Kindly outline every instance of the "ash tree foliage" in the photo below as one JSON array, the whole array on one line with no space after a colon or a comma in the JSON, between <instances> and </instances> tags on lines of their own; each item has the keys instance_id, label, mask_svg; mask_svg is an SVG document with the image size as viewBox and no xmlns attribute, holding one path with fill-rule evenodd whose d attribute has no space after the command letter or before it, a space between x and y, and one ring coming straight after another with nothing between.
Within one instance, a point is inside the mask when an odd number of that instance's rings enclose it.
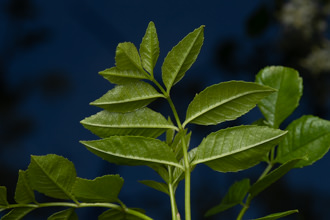
<instances>
[{"instance_id":1,"label":"ash tree foliage","mask_svg":"<svg viewBox=\"0 0 330 220\"><path fill-rule=\"evenodd\" d=\"M170 203L173 220L191 219L190 194L191 174L196 165L203 164L218 172L236 172L247 169L261 162L266 164L265 169L257 181L252 182L248 179L237 180L229 189L221 201L205 213L205 217L214 215L241 204L241 210L237 215L237 220L242 219L249 207L252 200L293 168L300 168L312 164L323 157L329 149L330 137L330 122L326 120L310 115L303 116L290 123L285 130L279 130L280 124L297 108L303 90L302 79L296 70L287 67L277 66L266 67L257 73L255 82L233 81L219 83L208 87L195 96L188 106L184 120L180 119L171 98L171 90L185 75L197 58L204 40L204 26L200 26L185 37L167 54L161 67L162 82L157 81L154 76L154 69L159 56L159 43L154 23L150 22L138 50L131 42L120 43L116 49L115 66L100 72L103 77L116 86L91 104L103 110L81 121L82 125L100 138L98 140L80 141L89 151L107 161L114 164L134 166L145 165L157 172L164 181L144 180L140 182L145 185L168 195ZM6 212L1 220L22 219L36 208L62 206L63 210L50 215L47 220L63 219L70 220L78 219L75 209L87 207L103 207L108 209L99 215L98 219L126 220L149 219L144 210L136 208L128 208L118 197L124 181L119 175L106 175L90 180L77 177L74 165L67 159L57 155L51 154L43 156L31 156L31 162L26 171L20 170L15 195L16 204L8 204L5 186L0 187L0 211ZM250 111L256 104L264 116L252 125L244 125L222 129L207 135L198 146L190 146L190 140L193 134L186 126L190 124L196 124L201 126L216 125L226 121L234 120ZM173 115L165 116L146 106L156 99L161 99L169 104ZM180 181L184 181L185 193L185 213L178 213L175 193ZM255 219L262 220L275 220L298 212L298 210L289 210ZM39 203L35 196L35 191L56 199L56 202ZM164 132L166 138L158 139Z\"/></svg>"}]
</instances>

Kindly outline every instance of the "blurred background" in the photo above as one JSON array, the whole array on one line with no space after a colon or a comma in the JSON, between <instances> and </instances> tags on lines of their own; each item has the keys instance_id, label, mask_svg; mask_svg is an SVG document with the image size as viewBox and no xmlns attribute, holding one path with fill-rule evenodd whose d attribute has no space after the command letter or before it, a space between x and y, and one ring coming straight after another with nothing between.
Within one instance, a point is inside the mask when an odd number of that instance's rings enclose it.
<instances>
[{"instance_id":1,"label":"blurred background","mask_svg":"<svg viewBox=\"0 0 330 220\"><path fill-rule=\"evenodd\" d=\"M157 174L145 167L119 167L103 161L85 149L78 141L97 139L80 125L79 121L101 110L88 104L113 87L97 73L114 65L115 48L119 42L131 41L138 47L150 20L155 22L159 38L161 52L155 72L160 75L160 66L169 50L190 32L201 25L206 25L204 46L196 62L183 79L171 92L181 117L185 116L185 109L196 93L212 84L230 80L254 81L255 74L264 67L270 65L281 65L296 68L304 80L304 93L299 106L291 117L283 123L283 129L291 121L305 114L311 114L330 120L330 0L258 0L250 1L240 0L224 1L198 0L137 1L129 0L113 1L97 0L48 1L36 0L0 0L0 184L7 187L9 199L12 203L19 169L26 169L30 161L30 155L60 154L75 163L78 176L91 179L104 174L118 173L126 180L120 196L127 206L143 208L153 219L166 220L171 218L169 200L166 195L140 184L137 180L158 179ZM246 215L246 219L261 217L270 213L299 208L300 213L285 218L295 220L330 219L328 208L330 201L330 153L312 166L294 170L255 199ZM192 206L194 219L204 219L203 215L208 208L218 204L232 183L249 176L254 182L264 168L262 164L246 171L226 174L215 172L202 165L196 168L192 174ZM234 121L220 126L206 127L192 126L194 138L190 146L196 147L205 134L223 127L250 123L261 117L260 111L255 109L245 116ZM95 219L102 209L78 210L80 219ZM45 219L55 210L41 209L31 213L27 219ZM240 207L220 214L208 219L235 219ZM183 214L183 183L177 193L180 210ZM151 108L165 112L167 106L157 101Z\"/></svg>"}]
</instances>

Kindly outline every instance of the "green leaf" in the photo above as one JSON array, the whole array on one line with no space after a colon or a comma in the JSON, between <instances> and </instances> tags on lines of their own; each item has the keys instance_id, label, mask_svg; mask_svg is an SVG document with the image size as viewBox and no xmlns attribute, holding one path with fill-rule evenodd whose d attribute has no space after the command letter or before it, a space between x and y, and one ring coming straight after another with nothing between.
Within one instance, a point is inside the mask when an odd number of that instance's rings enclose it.
<instances>
[{"instance_id":1,"label":"green leaf","mask_svg":"<svg viewBox=\"0 0 330 220\"><path fill-rule=\"evenodd\" d=\"M307 160L302 160L297 163L295 167L303 167L312 164L323 157L328 151L330 146L330 121L318 118L319 117L307 115L309 116L304 116L292 122L287 128L288 134L280 144L277 153L276 162L284 163L293 159L307 157Z\"/></svg>"},{"instance_id":2,"label":"green leaf","mask_svg":"<svg viewBox=\"0 0 330 220\"><path fill-rule=\"evenodd\" d=\"M219 213L235 206L243 202L243 200L248 192L250 186L250 182L249 179L244 179L242 180L234 183L230 188L227 193L222 200L220 204L212 208L206 212L205 216L207 217Z\"/></svg>"},{"instance_id":3,"label":"green leaf","mask_svg":"<svg viewBox=\"0 0 330 220\"><path fill-rule=\"evenodd\" d=\"M36 203L35 196L30 184L27 171L25 171L19 170L19 175L15 193L15 200L16 202L21 204Z\"/></svg>"},{"instance_id":4,"label":"green leaf","mask_svg":"<svg viewBox=\"0 0 330 220\"><path fill-rule=\"evenodd\" d=\"M297 71L293 69L287 67L277 66L271 66L263 69L257 74L256 78L256 82L261 84L267 86L277 89L277 92L270 95L261 101L258 105L262 113L271 127L278 128L281 123L294 111L299 104L300 97L301 97L303 88L302 79Z\"/></svg>"},{"instance_id":5,"label":"green leaf","mask_svg":"<svg viewBox=\"0 0 330 220\"><path fill-rule=\"evenodd\" d=\"M98 220L133 220L140 220L143 218L140 218L134 215L127 213L123 210L122 211L114 209L110 209L102 213L98 218ZM130 210L135 210L142 213L141 209L132 209Z\"/></svg>"},{"instance_id":6,"label":"green leaf","mask_svg":"<svg viewBox=\"0 0 330 220\"><path fill-rule=\"evenodd\" d=\"M182 79L186 71L190 68L197 58L198 55L203 44L204 36L204 26L202 25L189 34L182 40L169 52L164 60L162 67L162 77L164 84L167 88L167 92L169 92L172 86Z\"/></svg>"},{"instance_id":7,"label":"green leaf","mask_svg":"<svg viewBox=\"0 0 330 220\"><path fill-rule=\"evenodd\" d=\"M123 165L136 165L163 164L175 166L183 168L176 159L174 154L171 150L169 146L165 143L157 139L135 136L114 136L100 140L90 141L81 141L81 143L85 145L89 151L112 163Z\"/></svg>"},{"instance_id":8,"label":"green leaf","mask_svg":"<svg viewBox=\"0 0 330 220\"><path fill-rule=\"evenodd\" d=\"M272 88L260 85L256 83L239 81L230 81L213 85L207 88L195 96L192 102L189 104L186 115L186 119L182 126L184 126L190 123L205 125L214 125L226 121L235 119L251 110L260 100L274 91Z\"/></svg>"},{"instance_id":9,"label":"green leaf","mask_svg":"<svg viewBox=\"0 0 330 220\"><path fill-rule=\"evenodd\" d=\"M253 220L274 220L290 215L296 213L298 213L298 210L291 210L287 211L278 213L271 214L261 218L255 219Z\"/></svg>"},{"instance_id":10,"label":"green leaf","mask_svg":"<svg viewBox=\"0 0 330 220\"><path fill-rule=\"evenodd\" d=\"M31 162L28 168L28 176L32 189L36 190L46 195L54 198L63 199L74 199L71 193L71 190L76 178L76 172L73 163L67 159L63 157L54 154L50 154L45 156L31 156Z\"/></svg>"},{"instance_id":11,"label":"green leaf","mask_svg":"<svg viewBox=\"0 0 330 220\"><path fill-rule=\"evenodd\" d=\"M158 38L155 26L153 22L150 22L140 45L140 52L143 68L147 71L152 75L153 75L153 70L155 66L159 56L160 51Z\"/></svg>"},{"instance_id":12,"label":"green leaf","mask_svg":"<svg viewBox=\"0 0 330 220\"><path fill-rule=\"evenodd\" d=\"M146 74L144 71L142 66L140 57L138 52L134 44L130 42L125 42L123 43L119 43L116 49L116 54L115 58L116 62L116 66L118 69L125 70L133 70L142 71L140 72Z\"/></svg>"},{"instance_id":13,"label":"green leaf","mask_svg":"<svg viewBox=\"0 0 330 220\"><path fill-rule=\"evenodd\" d=\"M143 136L150 137L157 137L163 133L168 129L173 129L178 130L175 126L167 121L161 114L152 110L148 108L143 108L132 112L124 113L119 113L111 112L104 110L81 121L82 125L89 130L99 137L104 138L116 135L124 136L125 135Z\"/></svg>"},{"instance_id":14,"label":"green leaf","mask_svg":"<svg viewBox=\"0 0 330 220\"><path fill-rule=\"evenodd\" d=\"M279 142L286 132L280 130L267 127L257 126L239 126L225 129L212 133L205 138L197 148L196 157L192 164L193 165L203 163L215 170L221 172L234 172L246 169L259 163L268 152L273 147Z\"/></svg>"},{"instance_id":15,"label":"green leaf","mask_svg":"<svg viewBox=\"0 0 330 220\"><path fill-rule=\"evenodd\" d=\"M145 79L149 79L149 77L144 73L138 70L124 69L120 69L116 67L112 67L99 72L100 76L101 75L110 82L116 84L125 84L131 82L137 82L138 80Z\"/></svg>"},{"instance_id":16,"label":"green leaf","mask_svg":"<svg viewBox=\"0 0 330 220\"><path fill-rule=\"evenodd\" d=\"M164 96L156 91L153 86L148 83L141 81L136 81L138 82L133 82L122 85L118 85L113 89L109 91L104 95L100 98L90 103L92 105L97 106L112 112L126 112L133 111L148 105L148 104L157 99Z\"/></svg>"},{"instance_id":17,"label":"green leaf","mask_svg":"<svg viewBox=\"0 0 330 220\"><path fill-rule=\"evenodd\" d=\"M3 220L19 220L23 219L26 215L35 209L36 208L24 207L18 207L13 209L0 219Z\"/></svg>"},{"instance_id":18,"label":"green leaf","mask_svg":"<svg viewBox=\"0 0 330 220\"><path fill-rule=\"evenodd\" d=\"M259 180L251 186L250 190L249 191L252 197L254 197L264 190L279 179L292 169L301 159L295 159L290 161L289 161L277 168L268 174L263 178Z\"/></svg>"},{"instance_id":19,"label":"green leaf","mask_svg":"<svg viewBox=\"0 0 330 220\"><path fill-rule=\"evenodd\" d=\"M0 207L2 206L6 206L8 205L7 196L7 190L5 186L0 186Z\"/></svg>"},{"instance_id":20,"label":"green leaf","mask_svg":"<svg viewBox=\"0 0 330 220\"><path fill-rule=\"evenodd\" d=\"M86 202L118 202L118 195L123 185L124 181L119 175L106 175L104 176L95 178L94 180L83 179L78 177L74 185L73 189L73 193L76 198L81 201Z\"/></svg>"},{"instance_id":21,"label":"green leaf","mask_svg":"<svg viewBox=\"0 0 330 220\"><path fill-rule=\"evenodd\" d=\"M100 74L112 83L122 84L140 79L149 79L150 77L143 69L140 57L136 48L132 43L128 42L118 44L116 51L116 58L115 56L116 63L116 67L111 68L100 72Z\"/></svg>"},{"instance_id":22,"label":"green leaf","mask_svg":"<svg viewBox=\"0 0 330 220\"><path fill-rule=\"evenodd\" d=\"M164 193L169 195L169 192L167 184L151 180L141 180L143 181L138 181L141 183L147 186L156 190Z\"/></svg>"},{"instance_id":23,"label":"green leaf","mask_svg":"<svg viewBox=\"0 0 330 220\"><path fill-rule=\"evenodd\" d=\"M78 216L75 212L75 209L73 208L69 208L71 209L68 209L55 213L47 218L47 220L78 220Z\"/></svg>"}]
</instances>

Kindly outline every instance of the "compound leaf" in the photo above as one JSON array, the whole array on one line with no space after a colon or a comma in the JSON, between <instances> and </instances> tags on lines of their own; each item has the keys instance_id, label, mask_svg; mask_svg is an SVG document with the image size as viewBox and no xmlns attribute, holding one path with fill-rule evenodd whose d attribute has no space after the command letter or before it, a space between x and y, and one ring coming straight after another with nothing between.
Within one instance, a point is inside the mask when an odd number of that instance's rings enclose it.
<instances>
[{"instance_id":1,"label":"compound leaf","mask_svg":"<svg viewBox=\"0 0 330 220\"><path fill-rule=\"evenodd\" d=\"M250 182L249 179L244 179L242 180L234 183L229 189L227 193L222 200L220 204L212 208L206 212L205 216L207 217L219 213L235 206L241 203L245 197L248 192L250 186Z\"/></svg>"},{"instance_id":2,"label":"compound leaf","mask_svg":"<svg viewBox=\"0 0 330 220\"><path fill-rule=\"evenodd\" d=\"M289 161L277 168L268 174L263 178L259 180L251 186L250 190L249 191L252 197L254 197L264 190L279 179L292 169L301 159L295 159L290 161Z\"/></svg>"},{"instance_id":3,"label":"compound leaf","mask_svg":"<svg viewBox=\"0 0 330 220\"><path fill-rule=\"evenodd\" d=\"M319 118L315 116L307 115L308 116L303 116L289 124L287 128L288 134L280 144L278 148L276 161L280 163L284 163L293 159L307 157L306 161L305 159L297 163L295 167L303 167L312 164L323 157L328 151L330 146L330 121Z\"/></svg>"},{"instance_id":4,"label":"compound leaf","mask_svg":"<svg viewBox=\"0 0 330 220\"><path fill-rule=\"evenodd\" d=\"M256 126L239 126L225 129L212 133L205 138L197 148L196 157L192 164L193 165L203 163L215 170L221 172L234 172L245 169L255 165L260 162L269 151L273 147L279 142L286 132L278 129L273 129L268 127Z\"/></svg>"},{"instance_id":5,"label":"compound leaf","mask_svg":"<svg viewBox=\"0 0 330 220\"><path fill-rule=\"evenodd\" d=\"M254 107L264 97L275 91L274 89L254 83L239 81L230 81L213 85L207 88L195 96L192 102L189 104L186 115L186 119L182 126L184 126L189 123L204 125L214 125L226 121L235 119L246 113Z\"/></svg>"},{"instance_id":6,"label":"compound leaf","mask_svg":"<svg viewBox=\"0 0 330 220\"><path fill-rule=\"evenodd\" d=\"M8 205L7 196L7 190L5 186L0 186L0 207L2 206L6 206Z\"/></svg>"},{"instance_id":7,"label":"compound leaf","mask_svg":"<svg viewBox=\"0 0 330 220\"><path fill-rule=\"evenodd\" d=\"M169 52L164 60L162 67L162 77L164 84L167 89L168 94L172 86L182 79L186 71L190 68L197 58L203 43L204 37L204 26L200 26L200 27L196 29L190 33L182 40Z\"/></svg>"},{"instance_id":8,"label":"compound leaf","mask_svg":"<svg viewBox=\"0 0 330 220\"><path fill-rule=\"evenodd\" d=\"M142 63L142 65L146 71L148 71L152 76L153 74L153 70L155 66L159 56L160 51L158 38L154 22L150 22L140 45L140 52Z\"/></svg>"},{"instance_id":9,"label":"compound leaf","mask_svg":"<svg viewBox=\"0 0 330 220\"><path fill-rule=\"evenodd\" d=\"M148 108L143 108L132 112L124 113L119 113L111 112L104 110L81 121L82 125L96 135L102 138L111 137L109 136L118 135L122 136L127 135L153 137L157 137L163 133L168 129L178 129L167 120L159 113L152 110Z\"/></svg>"},{"instance_id":10,"label":"compound leaf","mask_svg":"<svg viewBox=\"0 0 330 220\"><path fill-rule=\"evenodd\" d=\"M27 175L28 175L27 171L19 170L19 174L18 181L16 186L15 197L15 201L18 203L25 204L32 203L36 203L35 196L30 184L29 180Z\"/></svg>"},{"instance_id":11,"label":"compound leaf","mask_svg":"<svg viewBox=\"0 0 330 220\"><path fill-rule=\"evenodd\" d=\"M123 185L124 181L119 175L105 175L105 176L94 178L96 179L90 180L81 178L77 178L73 188L73 193L76 198L81 201L86 202L118 202L118 195Z\"/></svg>"},{"instance_id":12,"label":"compound leaf","mask_svg":"<svg viewBox=\"0 0 330 220\"><path fill-rule=\"evenodd\" d=\"M55 213L47 218L47 220L78 220L78 216L75 212L75 209L73 208L69 208L71 209L68 209Z\"/></svg>"},{"instance_id":13,"label":"compound leaf","mask_svg":"<svg viewBox=\"0 0 330 220\"><path fill-rule=\"evenodd\" d=\"M262 113L271 127L278 128L281 123L295 110L299 103L303 88L302 79L297 71L288 67L276 66L268 67L263 69L257 74L256 78L256 82L261 84L267 86L277 89L277 91L260 101L258 105Z\"/></svg>"},{"instance_id":14,"label":"compound leaf","mask_svg":"<svg viewBox=\"0 0 330 220\"><path fill-rule=\"evenodd\" d=\"M104 139L92 141L81 141L81 143L85 145L88 150L106 160L112 163L123 165L133 165L163 164L175 166L182 168L182 164L181 166L176 159L174 154L166 143L161 141L157 139L150 138L137 136L114 136Z\"/></svg>"},{"instance_id":15,"label":"compound leaf","mask_svg":"<svg viewBox=\"0 0 330 220\"><path fill-rule=\"evenodd\" d=\"M289 215L296 213L298 213L298 210L291 210L287 211L278 213L271 214L261 218L255 219L253 220L276 220Z\"/></svg>"},{"instance_id":16,"label":"compound leaf","mask_svg":"<svg viewBox=\"0 0 330 220\"><path fill-rule=\"evenodd\" d=\"M169 192L167 184L151 180L141 180L143 181L138 181L141 183L147 186L156 190L164 193L169 195Z\"/></svg>"},{"instance_id":17,"label":"compound leaf","mask_svg":"<svg viewBox=\"0 0 330 220\"><path fill-rule=\"evenodd\" d=\"M28 176L32 189L36 190L46 195L54 198L63 199L73 199L71 192L71 190L76 178L76 172L73 163L65 158L54 154L50 154L45 156L31 156L31 162L28 168Z\"/></svg>"},{"instance_id":18,"label":"compound leaf","mask_svg":"<svg viewBox=\"0 0 330 220\"><path fill-rule=\"evenodd\" d=\"M113 89L109 91L104 95L100 98L90 103L92 105L97 106L112 112L127 112L135 110L146 106L153 101L159 98L164 96L156 91L153 86L148 83L141 81L136 81L138 82L133 82L122 85L118 85Z\"/></svg>"},{"instance_id":19,"label":"compound leaf","mask_svg":"<svg viewBox=\"0 0 330 220\"><path fill-rule=\"evenodd\" d=\"M35 209L36 208L26 207L18 207L13 209L1 218L1 220L19 220L23 219L26 215Z\"/></svg>"}]
</instances>

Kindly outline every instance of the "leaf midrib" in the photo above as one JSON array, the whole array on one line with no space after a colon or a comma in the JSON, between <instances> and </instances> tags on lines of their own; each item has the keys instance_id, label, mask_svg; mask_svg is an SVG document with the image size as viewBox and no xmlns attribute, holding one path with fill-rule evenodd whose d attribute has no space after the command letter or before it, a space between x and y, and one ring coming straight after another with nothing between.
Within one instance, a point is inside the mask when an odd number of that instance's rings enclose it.
<instances>
[{"instance_id":1,"label":"leaf midrib","mask_svg":"<svg viewBox=\"0 0 330 220\"><path fill-rule=\"evenodd\" d=\"M241 94L241 93L236 96L234 96L230 98L225 100L225 101L218 103L217 101L216 104L212 105L208 108L205 108L204 110L197 112L198 114L193 115L184 122L183 125L184 126L190 122L194 120L207 112L211 111L221 106L222 105L226 104L236 99L241 98L248 95L253 94L260 93L271 92L271 90L257 90L259 91L254 91L248 92Z\"/></svg>"},{"instance_id":2,"label":"leaf midrib","mask_svg":"<svg viewBox=\"0 0 330 220\"><path fill-rule=\"evenodd\" d=\"M238 153L245 151L266 143L269 142L270 142L279 138L287 133L287 131L279 135L268 139L257 143L252 145L247 145L249 146L244 147L243 151L242 148L238 149L237 150L222 154L217 156L211 157L209 157L205 159L201 160L194 160L191 164L192 166L197 164L207 162L218 159ZM214 148L213 146L212 150Z\"/></svg>"},{"instance_id":3,"label":"leaf midrib","mask_svg":"<svg viewBox=\"0 0 330 220\"><path fill-rule=\"evenodd\" d=\"M45 176L50 179L48 180L52 180L50 181L54 183L54 185L55 185L65 193L70 199L74 201L73 195L69 192L66 191L61 185L57 184L55 180L52 178L51 177L47 171L46 173L46 170L41 166L39 164L36 160L34 160L35 162L43 173L47 175Z\"/></svg>"},{"instance_id":4,"label":"leaf midrib","mask_svg":"<svg viewBox=\"0 0 330 220\"><path fill-rule=\"evenodd\" d=\"M103 153L108 154L112 156L119 157L124 159L128 159L141 161L145 161L155 163L164 162L160 164L166 164L175 166L183 170L184 170L183 166L180 165L180 164L173 162L162 160L155 160L147 158L141 157L136 157L129 155L124 156L123 154L117 154L113 152L110 152L102 150L98 148L96 148L85 143L84 143L87 147Z\"/></svg>"}]
</instances>

